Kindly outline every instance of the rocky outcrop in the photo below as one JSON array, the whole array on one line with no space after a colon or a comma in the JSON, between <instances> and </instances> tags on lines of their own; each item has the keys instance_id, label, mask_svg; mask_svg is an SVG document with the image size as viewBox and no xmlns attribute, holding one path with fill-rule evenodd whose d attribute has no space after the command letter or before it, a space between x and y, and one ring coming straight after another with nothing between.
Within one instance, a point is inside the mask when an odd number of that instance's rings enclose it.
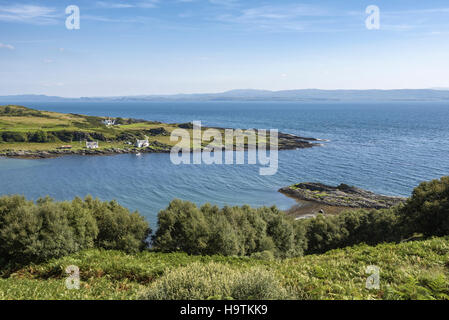
<instances>
[{"instance_id":1,"label":"rocky outcrop","mask_svg":"<svg viewBox=\"0 0 449 320\"><path fill-rule=\"evenodd\" d=\"M337 187L325 185L320 183L314 183L306 182L304 183L300 183L287 187L281 188L279 192L301 201L311 202L334 207L363 208L380 209L391 207L405 201L406 198L381 195L365 190L359 188L341 184Z\"/></svg>"},{"instance_id":2,"label":"rocky outcrop","mask_svg":"<svg viewBox=\"0 0 449 320\"><path fill-rule=\"evenodd\" d=\"M325 141L318 139L314 138L310 138L293 135L291 134L279 133L278 136L278 149L281 150L290 150L307 148L311 148L315 146L321 146L320 142L319 144L314 142Z\"/></svg>"}]
</instances>

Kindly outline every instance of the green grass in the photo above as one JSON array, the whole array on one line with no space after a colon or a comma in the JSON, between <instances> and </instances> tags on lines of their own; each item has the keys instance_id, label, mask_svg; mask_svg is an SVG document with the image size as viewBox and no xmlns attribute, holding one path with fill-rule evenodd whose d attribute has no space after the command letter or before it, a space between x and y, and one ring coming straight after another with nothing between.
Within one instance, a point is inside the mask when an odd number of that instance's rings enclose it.
<instances>
[{"instance_id":1,"label":"green grass","mask_svg":"<svg viewBox=\"0 0 449 320\"><path fill-rule=\"evenodd\" d=\"M101 122L108 117L99 117L59 113L55 112L40 111L18 106L0 106L0 133L5 131L18 132L34 132L38 130L48 131L82 131L90 133L95 132L104 134L108 138L114 138L119 134L125 132L138 132L144 130L159 128L163 128L170 132L178 126L175 124L166 124L149 121L140 121L140 122L107 127ZM7 113L4 110L8 107L12 110ZM21 113L17 115L16 111ZM128 119L123 120L128 121Z\"/></svg>"},{"instance_id":2,"label":"green grass","mask_svg":"<svg viewBox=\"0 0 449 320\"><path fill-rule=\"evenodd\" d=\"M135 283L126 283L126 281L116 282L111 281L105 278L97 279L93 279L87 282L81 283L79 290L68 290L65 286L65 282L58 279L37 280L31 279L17 279L12 278L8 279L0 279L0 299L3 300L59 300L91 300L95 299L116 300L122 300L133 299L141 294L144 287Z\"/></svg>"},{"instance_id":3,"label":"green grass","mask_svg":"<svg viewBox=\"0 0 449 320\"><path fill-rule=\"evenodd\" d=\"M135 255L129 255L116 251L89 250L42 264L28 266L0 279L0 299L136 299L141 296L145 289L163 277L193 263L208 264L212 262L226 265L238 271L250 271L254 268L263 268L276 275L283 287L290 292L294 299L449 299L449 237L396 244L384 244L374 247L363 245L331 251L321 255L313 255L279 261L271 261L246 258L211 256L191 256L181 253L161 253L145 252ZM65 268L69 265L76 265L80 268L81 286L79 290L69 290L65 288ZM365 285L368 275L365 271L368 265L377 265L380 269L380 290L368 290Z\"/></svg>"},{"instance_id":4,"label":"green grass","mask_svg":"<svg viewBox=\"0 0 449 320\"><path fill-rule=\"evenodd\" d=\"M99 141L100 149L111 148L125 148L130 146L121 141L117 138L122 134L138 135L147 136L150 142L158 142L170 146L174 146L179 141L170 141L170 134L176 129L178 129L178 124L169 124L142 120L122 119L126 122L131 122L133 123L111 126L106 126L101 122L108 117L100 117L72 114L68 114L36 110L20 106L8 105L10 106L0 106L0 151L12 150L15 151L47 151L54 150L59 146L70 144L73 150L83 149L85 144L80 145L78 141L57 141L41 143L21 142L10 142L2 141L1 137L2 133L11 132L25 134L34 133L38 131L43 131L50 133L61 131L93 133L102 134L107 141ZM167 135L148 136L144 131L158 128L163 128L167 133ZM185 141L182 146L187 147L193 147L193 130L189 128L190 141ZM211 141L213 145L218 145L212 138L210 142L202 141L202 147L208 146ZM270 140L257 137L256 142L265 142ZM219 129L219 131L224 137L224 129ZM135 137L128 140L133 143L135 142ZM203 132L209 128L203 127Z\"/></svg>"}]
</instances>

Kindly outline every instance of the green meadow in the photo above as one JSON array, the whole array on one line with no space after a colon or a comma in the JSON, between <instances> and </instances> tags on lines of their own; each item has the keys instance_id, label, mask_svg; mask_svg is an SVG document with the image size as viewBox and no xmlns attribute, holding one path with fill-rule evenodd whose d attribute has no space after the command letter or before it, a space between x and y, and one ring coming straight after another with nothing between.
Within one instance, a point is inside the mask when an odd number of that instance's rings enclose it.
<instances>
[{"instance_id":1,"label":"green meadow","mask_svg":"<svg viewBox=\"0 0 449 320\"><path fill-rule=\"evenodd\" d=\"M21 106L12 105L0 106L0 151L46 151L55 150L65 145L70 145L72 150L80 150L85 149L85 141L99 141L99 150L115 148L123 149L132 147L129 143L134 144L136 140L148 139L149 143L158 143L163 146L171 147L176 144L182 147L193 147L194 137L191 123L181 124L170 124L139 119L110 118L115 120L115 125L107 125L103 123L108 117L89 116L36 110ZM170 136L175 129L186 129L190 136L190 140L184 141L171 141ZM204 147L210 144L217 145L213 137L197 142ZM256 137L257 142L269 142L269 138L263 138ZM218 132L224 137L224 129L217 128ZM202 127L203 133L210 128ZM234 136L234 146L236 141Z\"/></svg>"},{"instance_id":2,"label":"green meadow","mask_svg":"<svg viewBox=\"0 0 449 320\"><path fill-rule=\"evenodd\" d=\"M441 237L428 240L373 246L361 245L333 250L321 255L310 255L298 258L279 260L264 260L241 257L205 256L193 256L182 253L166 253L144 252L132 255L118 251L88 250L40 264L33 264L15 272L5 279L0 279L0 299L142 299L155 293L166 292L161 298L190 298L178 297L165 288L170 285L169 281L185 271L190 267L211 266L218 269L223 266L228 273L227 278L240 274L250 274L255 271L263 270L275 277L266 277L264 285L276 294L269 298L306 299L449 299L449 237ZM67 276L65 270L68 265L77 265L80 271L80 289L67 289L65 283ZM367 289L366 281L370 274L365 271L368 265L379 266L380 289ZM208 292L207 288L197 288L202 293L196 298L234 298L223 296L223 292ZM202 284L201 274L197 274L195 278L188 279L193 292L195 285ZM218 281L213 287L217 288L225 281L218 276L216 280L209 278L209 282Z\"/></svg>"}]
</instances>

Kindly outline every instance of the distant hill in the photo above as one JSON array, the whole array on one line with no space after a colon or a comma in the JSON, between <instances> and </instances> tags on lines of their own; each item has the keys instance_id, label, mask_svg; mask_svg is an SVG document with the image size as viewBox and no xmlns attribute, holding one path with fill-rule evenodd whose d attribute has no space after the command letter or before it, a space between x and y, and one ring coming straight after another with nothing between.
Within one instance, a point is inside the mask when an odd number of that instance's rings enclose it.
<instances>
[{"instance_id":1,"label":"distant hill","mask_svg":"<svg viewBox=\"0 0 449 320\"><path fill-rule=\"evenodd\" d=\"M449 90L436 89L409 89L387 90L326 90L312 89L290 90L276 91L245 89L234 90L218 93L181 94L167 95L149 95L129 96L69 98L41 95L22 95L0 96L0 103L37 102L87 101L97 102L106 101L280 101L329 102L333 101L338 102L352 101L357 102L386 101L449 101Z\"/></svg>"},{"instance_id":2,"label":"distant hill","mask_svg":"<svg viewBox=\"0 0 449 320\"><path fill-rule=\"evenodd\" d=\"M80 100L76 98L74 99L54 96L40 95L28 94L26 95L14 95L0 96L0 102L3 103L15 104L17 102L54 102L75 100L73 101Z\"/></svg>"}]
</instances>

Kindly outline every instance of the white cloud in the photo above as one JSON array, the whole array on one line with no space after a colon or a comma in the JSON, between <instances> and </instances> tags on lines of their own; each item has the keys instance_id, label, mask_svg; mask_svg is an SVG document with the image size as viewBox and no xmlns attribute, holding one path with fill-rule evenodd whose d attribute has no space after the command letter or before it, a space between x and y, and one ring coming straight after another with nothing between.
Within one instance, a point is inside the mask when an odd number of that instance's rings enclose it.
<instances>
[{"instance_id":1,"label":"white cloud","mask_svg":"<svg viewBox=\"0 0 449 320\"><path fill-rule=\"evenodd\" d=\"M152 8L156 7L159 0L146 0L148 1L144 1L138 2L136 3L136 7L143 8Z\"/></svg>"},{"instance_id":2,"label":"white cloud","mask_svg":"<svg viewBox=\"0 0 449 320\"><path fill-rule=\"evenodd\" d=\"M279 31L285 30L298 31L304 30L316 21L322 24L323 20L322 17L330 17L336 15L336 13L331 13L322 8L310 5L303 5L269 5L243 9L235 13L223 14L217 17L218 21L234 24L241 24L260 29Z\"/></svg>"},{"instance_id":3,"label":"white cloud","mask_svg":"<svg viewBox=\"0 0 449 320\"><path fill-rule=\"evenodd\" d=\"M142 0L144 1L130 2L114 2L114 3L103 1L99 1L95 4L100 7L103 8L112 9L116 9L137 8L152 8L156 7L159 0Z\"/></svg>"},{"instance_id":4,"label":"white cloud","mask_svg":"<svg viewBox=\"0 0 449 320\"><path fill-rule=\"evenodd\" d=\"M9 44L6 44L0 43L0 49L3 48L11 50L14 50L15 48L15 47Z\"/></svg>"},{"instance_id":5,"label":"white cloud","mask_svg":"<svg viewBox=\"0 0 449 320\"><path fill-rule=\"evenodd\" d=\"M392 11L388 13L395 14L445 14L449 13L449 8L431 8L427 9L410 10L398 11Z\"/></svg>"},{"instance_id":6,"label":"white cloud","mask_svg":"<svg viewBox=\"0 0 449 320\"><path fill-rule=\"evenodd\" d=\"M307 5L289 5L287 6L265 6L243 10L242 14L242 18L249 20L266 19L289 19L301 17L320 16L326 16L330 14L323 9L314 7Z\"/></svg>"},{"instance_id":7,"label":"white cloud","mask_svg":"<svg viewBox=\"0 0 449 320\"><path fill-rule=\"evenodd\" d=\"M101 16L90 15L84 14L83 17L84 20L88 20L92 21L110 23L142 23L140 24L147 23L153 20L151 18L138 16L129 18L112 18Z\"/></svg>"},{"instance_id":8,"label":"white cloud","mask_svg":"<svg viewBox=\"0 0 449 320\"><path fill-rule=\"evenodd\" d=\"M2 5L0 8L0 21L13 22L19 22L35 24L51 24L56 23L56 19L57 17L55 8L33 5L18 5L6 6Z\"/></svg>"},{"instance_id":9,"label":"white cloud","mask_svg":"<svg viewBox=\"0 0 449 320\"><path fill-rule=\"evenodd\" d=\"M102 8L114 9L127 8L133 8L134 6L134 5L127 3L110 3L102 1L98 1L96 5Z\"/></svg>"},{"instance_id":10,"label":"white cloud","mask_svg":"<svg viewBox=\"0 0 449 320\"><path fill-rule=\"evenodd\" d=\"M233 6L237 4L238 4L238 0L210 0L208 1L212 4L226 6Z\"/></svg>"}]
</instances>

